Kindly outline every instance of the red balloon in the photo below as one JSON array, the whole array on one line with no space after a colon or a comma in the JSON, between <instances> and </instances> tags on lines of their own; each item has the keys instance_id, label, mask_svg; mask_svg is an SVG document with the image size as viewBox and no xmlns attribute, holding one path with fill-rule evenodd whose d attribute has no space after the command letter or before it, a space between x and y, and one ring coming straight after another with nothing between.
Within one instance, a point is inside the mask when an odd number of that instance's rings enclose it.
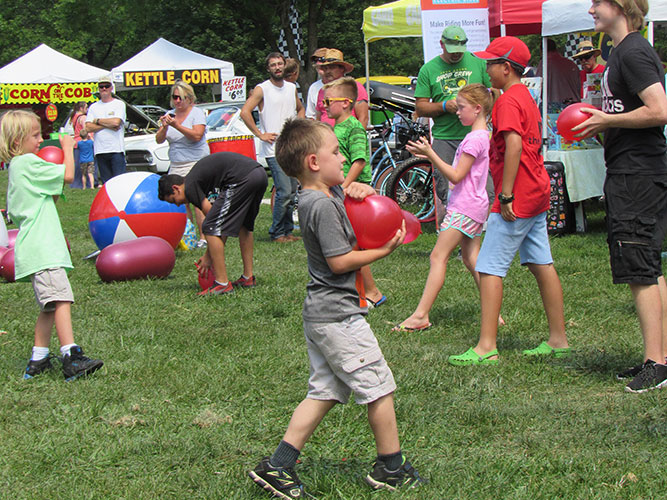
<instances>
[{"instance_id":1,"label":"red balloon","mask_svg":"<svg viewBox=\"0 0 667 500\"><path fill-rule=\"evenodd\" d=\"M215 273L213 268L211 267L206 278L204 278L201 272L198 272L198 281L200 286L202 290L206 290L212 286L213 286L215 279Z\"/></svg>"},{"instance_id":2,"label":"red balloon","mask_svg":"<svg viewBox=\"0 0 667 500\"><path fill-rule=\"evenodd\" d=\"M0 246L0 261L6 252L10 250L10 247Z\"/></svg>"},{"instance_id":3,"label":"red balloon","mask_svg":"<svg viewBox=\"0 0 667 500\"><path fill-rule=\"evenodd\" d=\"M369 249L379 248L389 241L402 226L403 216L400 208L396 202L389 197L376 195L366 196L362 202L346 197L344 201L347 214L353 228L360 248Z\"/></svg>"},{"instance_id":4,"label":"red balloon","mask_svg":"<svg viewBox=\"0 0 667 500\"><path fill-rule=\"evenodd\" d=\"M64 160L64 155L62 149L56 146L46 146L39 150L38 156L46 161L57 164L62 164Z\"/></svg>"},{"instance_id":5,"label":"red balloon","mask_svg":"<svg viewBox=\"0 0 667 500\"><path fill-rule=\"evenodd\" d=\"M6 281L11 282L15 281L14 253L14 249L10 248L4 254L0 260L0 274Z\"/></svg>"},{"instance_id":6,"label":"red balloon","mask_svg":"<svg viewBox=\"0 0 667 500\"><path fill-rule=\"evenodd\" d=\"M419 220L415 215L408 211L402 209L402 214L406 224L406 236L404 240L403 244L407 244L415 240L422 232L421 228L421 224Z\"/></svg>"},{"instance_id":7,"label":"red balloon","mask_svg":"<svg viewBox=\"0 0 667 500\"><path fill-rule=\"evenodd\" d=\"M582 109L589 108L596 108L590 104L582 103L575 103L566 107L559 115L557 121L557 126L558 132L566 142L573 142L581 139L575 137L575 133L578 134L582 132L580 131L572 132L572 128L580 124L589 118L592 114L582 111Z\"/></svg>"},{"instance_id":8,"label":"red balloon","mask_svg":"<svg viewBox=\"0 0 667 500\"><path fill-rule=\"evenodd\" d=\"M15 245L15 241L17 237L19 230L17 229L10 229L12 230L8 230L8 248L13 248Z\"/></svg>"},{"instance_id":9,"label":"red balloon","mask_svg":"<svg viewBox=\"0 0 667 500\"><path fill-rule=\"evenodd\" d=\"M175 255L174 250L168 242L161 238L152 236L144 236L136 239L109 245L102 250L96 259L96 269L103 282L132 280L153 277L163 278L168 276L174 268L175 262Z\"/></svg>"}]
</instances>

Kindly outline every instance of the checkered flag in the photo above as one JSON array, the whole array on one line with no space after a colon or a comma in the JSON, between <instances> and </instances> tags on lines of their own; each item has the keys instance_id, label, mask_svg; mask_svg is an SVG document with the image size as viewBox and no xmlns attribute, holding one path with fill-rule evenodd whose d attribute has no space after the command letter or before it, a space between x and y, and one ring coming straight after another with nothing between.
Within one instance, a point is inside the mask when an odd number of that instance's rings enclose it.
<instances>
[{"instance_id":1,"label":"checkered flag","mask_svg":"<svg viewBox=\"0 0 667 500\"><path fill-rule=\"evenodd\" d=\"M577 52L577 48L579 43L590 38L583 33L571 33L567 35L567 40L565 46L564 52L564 56L571 59Z\"/></svg>"},{"instance_id":2,"label":"checkered flag","mask_svg":"<svg viewBox=\"0 0 667 500\"><path fill-rule=\"evenodd\" d=\"M296 8L296 0L292 0L289 9L290 30L297 50L297 59L301 62L303 59L303 54L302 31L300 25L299 14ZM278 42L278 49L286 58L290 57L288 47L287 41L285 37L285 33L283 29L281 30Z\"/></svg>"}]
</instances>

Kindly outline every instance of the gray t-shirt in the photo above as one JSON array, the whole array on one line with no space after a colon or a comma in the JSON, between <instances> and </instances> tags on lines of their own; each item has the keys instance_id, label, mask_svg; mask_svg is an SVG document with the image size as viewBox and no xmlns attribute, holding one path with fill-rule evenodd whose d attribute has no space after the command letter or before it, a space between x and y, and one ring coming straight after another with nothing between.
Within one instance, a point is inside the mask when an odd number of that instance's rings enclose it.
<instances>
[{"instance_id":1,"label":"gray t-shirt","mask_svg":"<svg viewBox=\"0 0 667 500\"><path fill-rule=\"evenodd\" d=\"M356 285L362 286L359 270L341 274L332 273L325 258L345 254L353 250L356 240L353 229L346 214L343 202L344 197L341 187L331 187L332 198L320 191L305 189L299 192L299 221L305 247L308 257L308 271L311 279L307 286L307 295L304 302L303 320L328 323L341 321L355 314L367 314L367 308L360 305L360 293Z\"/></svg>"}]
</instances>

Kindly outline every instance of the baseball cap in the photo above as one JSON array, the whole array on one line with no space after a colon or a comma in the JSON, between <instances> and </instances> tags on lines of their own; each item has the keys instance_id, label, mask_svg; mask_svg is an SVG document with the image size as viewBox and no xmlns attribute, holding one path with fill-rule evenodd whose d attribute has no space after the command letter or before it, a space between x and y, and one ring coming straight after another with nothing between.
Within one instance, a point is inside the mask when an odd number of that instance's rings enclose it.
<instances>
[{"instance_id":1,"label":"baseball cap","mask_svg":"<svg viewBox=\"0 0 667 500\"><path fill-rule=\"evenodd\" d=\"M441 40L444 44L448 53L462 53L466 51L467 36L464 30L460 27L456 25L449 25L442 32Z\"/></svg>"},{"instance_id":2,"label":"baseball cap","mask_svg":"<svg viewBox=\"0 0 667 500\"><path fill-rule=\"evenodd\" d=\"M495 60L499 59L508 61L516 64L524 68L527 66L530 59L530 51L525 43L518 38L511 36L499 37L493 40L484 51L475 52L474 55L479 58L486 60Z\"/></svg>"},{"instance_id":3,"label":"baseball cap","mask_svg":"<svg viewBox=\"0 0 667 500\"><path fill-rule=\"evenodd\" d=\"M110 75L106 75L99 78L98 83L108 83L112 84L113 83Z\"/></svg>"}]
</instances>

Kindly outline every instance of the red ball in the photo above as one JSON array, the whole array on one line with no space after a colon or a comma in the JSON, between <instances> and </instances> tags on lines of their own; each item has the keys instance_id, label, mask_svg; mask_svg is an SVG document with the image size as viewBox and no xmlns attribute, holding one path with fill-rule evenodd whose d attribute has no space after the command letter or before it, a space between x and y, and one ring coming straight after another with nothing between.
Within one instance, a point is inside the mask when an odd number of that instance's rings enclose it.
<instances>
[{"instance_id":1,"label":"red ball","mask_svg":"<svg viewBox=\"0 0 667 500\"><path fill-rule=\"evenodd\" d=\"M17 237L19 230L17 229L11 229L7 231L8 235L8 248L13 248L15 245L15 241Z\"/></svg>"},{"instance_id":2,"label":"red ball","mask_svg":"<svg viewBox=\"0 0 667 500\"><path fill-rule=\"evenodd\" d=\"M153 236L144 236L136 239L108 245L99 254L96 261L96 269L103 282L134 280L151 277L162 278L167 277L173 269L175 264L175 254L171 245L161 238Z\"/></svg>"},{"instance_id":3,"label":"red ball","mask_svg":"<svg viewBox=\"0 0 667 500\"><path fill-rule=\"evenodd\" d=\"M0 260L0 274L6 281L11 282L15 281L14 253L14 248L9 248L4 254Z\"/></svg>"},{"instance_id":4,"label":"red ball","mask_svg":"<svg viewBox=\"0 0 667 500\"><path fill-rule=\"evenodd\" d=\"M590 113L582 111L582 109L589 108L596 108L590 104L582 103L575 103L566 107L559 115L557 121L557 126L558 132L566 142L573 142L581 139L574 136L582 132L580 131L572 132L572 129L586 120L592 115Z\"/></svg>"},{"instance_id":5,"label":"red ball","mask_svg":"<svg viewBox=\"0 0 667 500\"><path fill-rule=\"evenodd\" d=\"M202 273L198 271L198 281L200 286L202 290L206 290L212 286L215 281L215 273L213 268L211 267L208 272L208 274L206 278L203 277Z\"/></svg>"},{"instance_id":6,"label":"red ball","mask_svg":"<svg viewBox=\"0 0 667 500\"><path fill-rule=\"evenodd\" d=\"M422 232L421 228L421 224L419 220L415 215L408 211L402 209L402 214L406 224L406 236L404 240L403 244L409 243L415 240Z\"/></svg>"},{"instance_id":7,"label":"red ball","mask_svg":"<svg viewBox=\"0 0 667 500\"><path fill-rule=\"evenodd\" d=\"M398 204L389 197L376 195L366 196L362 202L346 197L344 201L347 214L353 228L360 248L369 249L379 248L390 240L402 226L403 214Z\"/></svg>"},{"instance_id":8,"label":"red ball","mask_svg":"<svg viewBox=\"0 0 667 500\"><path fill-rule=\"evenodd\" d=\"M46 161L57 164L62 164L64 160L64 155L62 149L56 146L46 146L39 150L38 156Z\"/></svg>"}]
</instances>

